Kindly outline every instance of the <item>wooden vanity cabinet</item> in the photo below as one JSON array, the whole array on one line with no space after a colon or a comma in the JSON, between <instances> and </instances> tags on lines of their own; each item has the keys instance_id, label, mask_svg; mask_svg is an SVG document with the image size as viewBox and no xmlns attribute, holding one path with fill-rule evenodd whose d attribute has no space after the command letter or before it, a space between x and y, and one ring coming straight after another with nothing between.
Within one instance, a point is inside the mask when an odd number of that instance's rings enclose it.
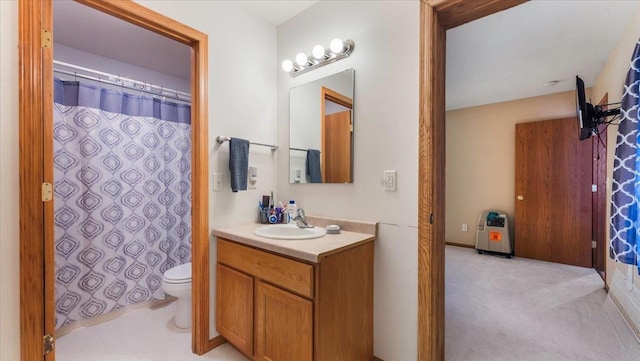
<instances>
[{"instance_id":1,"label":"wooden vanity cabinet","mask_svg":"<svg viewBox=\"0 0 640 361\"><path fill-rule=\"evenodd\" d=\"M322 255L317 263L294 259L257 249L218 237L218 255L216 297L216 330L239 350L253 360L267 361L371 361L373 357L373 242L369 241Z\"/></svg>"},{"instance_id":2,"label":"wooden vanity cabinet","mask_svg":"<svg viewBox=\"0 0 640 361\"><path fill-rule=\"evenodd\" d=\"M252 277L220 264L217 267L216 318L217 330L222 335L231 343L237 347L241 352L247 355L253 355L253 339L254 279Z\"/></svg>"}]
</instances>

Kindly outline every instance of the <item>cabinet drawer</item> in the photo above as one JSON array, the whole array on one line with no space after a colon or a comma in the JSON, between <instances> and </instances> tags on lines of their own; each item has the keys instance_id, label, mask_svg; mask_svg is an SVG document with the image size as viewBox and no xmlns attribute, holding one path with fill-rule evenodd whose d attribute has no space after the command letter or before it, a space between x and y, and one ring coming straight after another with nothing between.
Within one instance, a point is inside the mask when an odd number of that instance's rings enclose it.
<instances>
[{"instance_id":1,"label":"cabinet drawer","mask_svg":"<svg viewBox=\"0 0 640 361\"><path fill-rule=\"evenodd\" d=\"M218 262L222 263L249 274L272 283L301 295L311 298L313 297L313 266L308 264L303 263L251 248L218 238Z\"/></svg>"}]
</instances>

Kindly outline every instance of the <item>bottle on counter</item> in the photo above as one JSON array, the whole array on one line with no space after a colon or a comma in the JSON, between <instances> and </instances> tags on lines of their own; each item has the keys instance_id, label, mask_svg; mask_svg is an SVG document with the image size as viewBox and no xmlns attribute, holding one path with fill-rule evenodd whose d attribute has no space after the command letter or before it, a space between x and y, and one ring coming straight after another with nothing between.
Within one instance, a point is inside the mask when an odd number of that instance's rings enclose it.
<instances>
[{"instance_id":1,"label":"bottle on counter","mask_svg":"<svg viewBox=\"0 0 640 361\"><path fill-rule=\"evenodd\" d=\"M287 223L289 223L293 222L293 220L297 215L297 206L295 202L295 200L290 200L289 203L286 208L288 217L287 218Z\"/></svg>"}]
</instances>

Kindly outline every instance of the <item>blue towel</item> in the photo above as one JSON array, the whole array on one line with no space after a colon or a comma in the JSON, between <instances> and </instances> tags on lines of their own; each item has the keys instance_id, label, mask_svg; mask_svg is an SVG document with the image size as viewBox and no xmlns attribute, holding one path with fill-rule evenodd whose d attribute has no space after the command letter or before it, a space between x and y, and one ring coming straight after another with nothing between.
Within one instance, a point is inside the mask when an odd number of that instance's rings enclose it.
<instances>
[{"instance_id":1,"label":"blue towel","mask_svg":"<svg viewBox=\"0 0 640 361\"><path fill-rule=\"evenodd\" d=\"M248 167L249 147L251 143L247 140L236 138L231 138L229 144L230 155L229 160L229 168L231 172L231 188L233 192L237 192L239 190L247 190Z\"/></svg>"},{"instance_id":2,"label":"blue towel","mask_svg":"<svg viewBox=\"0 0 640 361\"><path fill-rule=\"evenodd\" d=\"M306 173L309 177L311 183L322 183L322 176L320 162L320 151L313 149L307 149L306 168Z\"/></svg>"}]
</instances>

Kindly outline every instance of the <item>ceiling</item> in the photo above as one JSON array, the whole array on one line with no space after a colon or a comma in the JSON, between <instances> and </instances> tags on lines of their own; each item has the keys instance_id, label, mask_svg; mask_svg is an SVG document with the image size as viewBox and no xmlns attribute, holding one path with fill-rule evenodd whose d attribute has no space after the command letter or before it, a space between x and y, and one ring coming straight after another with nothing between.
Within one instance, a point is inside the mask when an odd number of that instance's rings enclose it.
<instances>
[{"instance_id":1,"label":"ceiling","mask_svg":"<svg viewBox=\"0 0 640 361\"><path fill-rule=\"evenodd\" d=\"M277 1L269 0L243 0L236 3L253 14L263 19L267 22L275 26L277 26L285 22L319 1L320 0L294 0Z\"/></svg>"},{"instance_id":2,"label":"ceiling","mask_svg":"<svg viewBox=\"0 0 640 361\"><path fill-rule=\"evenodd\" d=\"M54 23L53 30L54 42L119 61L139 66L183 79L190 79L191 48L186 45L124 21L73 1L63 0L54 0L53 5Z\"/></svg>"},{"instance_id":3,"label":"ceiling","mask_svg":"<svg viewBox=\"0 0 640 361\"><path fill-rule=\"evenodd\" d=\"M575 76L579 75L588 87L593 85L634 11L640 4L638 0L580 1L557 0L553 1L533 0L518 6L447 31L446 108L450 110L566 91L575 90ZM545 87L544 83L553 80L560 81L555 87ZM629 49L630 56L633 49Z\"/></svg>"},{"instance_id":4,"label":"ceiling","mask_svg":"<svg viewBox=\"0 0 640 361\"><path fill-rule=\"evenodd\" d=\"M584 79L587 87L592 86L633 12L640 4L638 0L533 0L513 8L447 31L447 70L446 88L447 110L462 108L571 90L575 88L575 74ZM72 1L56 0L54 4L54 40L61 44L185 79L190 78L190 48L184 45ZM276 27L319 1L314 1L236 1L241 7ZM551 80L560 81L555 87L543 87L544 83Z\"/></svg>"}]
</instances>

